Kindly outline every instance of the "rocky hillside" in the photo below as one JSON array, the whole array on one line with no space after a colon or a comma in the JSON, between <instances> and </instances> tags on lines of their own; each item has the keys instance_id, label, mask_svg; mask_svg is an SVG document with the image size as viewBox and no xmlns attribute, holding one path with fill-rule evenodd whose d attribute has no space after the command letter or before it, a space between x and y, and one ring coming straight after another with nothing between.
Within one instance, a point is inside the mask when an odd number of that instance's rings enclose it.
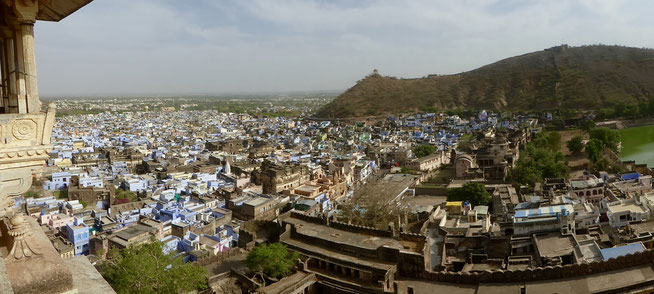
<instances>
[{"instance_id":1,"label":"rocky hillside","mask_svg":"<svg viewBox=\"0 0 654 294\"><path fill-rule=\"evenodd\" d=\"M432 76L414 79L401 79L371 74L319 110L314 117L321 118L338 118L403 113L435 108L442 109L460 108L477 109L554 109L559 108L582 109L595 109L621 102L628 104L644 101L654 93L654 49L646 49L601 45L574 47L565 45L510 58L461 74Z\"/></svg>"}]
</instances>

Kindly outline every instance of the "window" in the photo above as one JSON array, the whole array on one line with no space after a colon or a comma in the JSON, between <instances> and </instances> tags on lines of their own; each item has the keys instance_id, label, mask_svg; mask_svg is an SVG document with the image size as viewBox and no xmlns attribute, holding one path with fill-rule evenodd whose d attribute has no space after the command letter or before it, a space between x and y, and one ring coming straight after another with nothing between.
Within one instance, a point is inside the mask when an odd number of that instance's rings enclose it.
<instances>
[{"instance_id":1,"label":"window","mask_svg":"<svg viewBox=\"0 0 654 294\"><path fill-rule=\"evenodd\" d=\"M407 288L407 294L414 294L414 290L413 287L409 286Z\"/></svg>"}]
</instances>

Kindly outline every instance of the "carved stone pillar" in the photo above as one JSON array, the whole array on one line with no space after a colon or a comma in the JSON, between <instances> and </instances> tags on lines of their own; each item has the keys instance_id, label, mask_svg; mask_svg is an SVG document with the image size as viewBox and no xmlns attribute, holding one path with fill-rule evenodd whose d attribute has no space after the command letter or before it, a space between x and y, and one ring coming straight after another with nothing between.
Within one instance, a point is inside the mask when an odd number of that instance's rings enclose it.
<instances>
[{"instance_id":1,"label":"carved stone pillar","mask_svg":"<svg viewBox=\"0 0 654 294\"><path fill-rule=\"evenodd\" d=\"M24 0L15 2L14 11L17 17L18 24L16 28L16 39L17 44L16 48L19 71L22 75L22 85L24 91L26 106L26 112L31 113L38 113L41 108L41 103L39 99L36 69L35 49L34 42L34 25L39 7L38 0Z\"/></svg>"},{"instance_id":2,"label":"carved stone pillar","mask_svg":"<svg viewBox=\"0 0 654 294\"><path fill-rule=\"evenodd\" d=\"M4 113L4 106L6 102L5 103L6 88L5 90L6 84L6 74L7 76L4 57L6 56L5 49L4 45L5 41L4 37L0 34L0 113Z\"/></svg>"},{"instance_id":3,"label":"carved stone pillar","mask_svg":"<svg viewBox=\"0 0 654 294\"><path fill-rule=\"evenodd\" d=\"M16 70L16 63L14 45L13 32L7 27L2 27L0 30L4 37L3 51L4 55L1 57L3 58L6 76L5 82L6 86L5 101L4 105L5 109L5 113L17 113L18 111L17 79Z\"/></svg>"},{"instance_id":4,"label":"carved stone pillar","mask_svg":"<svg viewBox=\"0 0 654 294\"><path fill-rule=\"evenodd\" d=\"M39 9L39 0L20 0L18 1L13 1L13 12L16 18L14 23L9 23L14 33L14 48L16 64L18 104L19 113L39 113L41 106L38 94L38 88L36 76L36 64L34 50L34 25Z\"/></svg>"},{"instance_id":5,"label":"carved stone pillar","mask_svg":"<svg viewBox=\"0 0 654 294\"><path fill-rule=\"evenodd\" d=\"M39 113L41 109L41 102L39 98L37 78L34 39L34 23L24 22L20 24L22 36L23 53L24 63L24 77L26 85L27 111L29 113Z\"/></svg>"},{"instance_id":6,"label":"carved stone pillar","mask_svg":"<svg viewBox=\"0 0 654 294\"><path fill-rule=\"evenodd\" d=\"M25 76L25 63L24 56L22 32L20 29L20 25L17 24L12 27L13 33L13 41L14 45L13 47L14 53L15 67L14 76L16 87L16 99L18 106L18 113L27 113L27 92Z\"/></svg>"}]
</instances>

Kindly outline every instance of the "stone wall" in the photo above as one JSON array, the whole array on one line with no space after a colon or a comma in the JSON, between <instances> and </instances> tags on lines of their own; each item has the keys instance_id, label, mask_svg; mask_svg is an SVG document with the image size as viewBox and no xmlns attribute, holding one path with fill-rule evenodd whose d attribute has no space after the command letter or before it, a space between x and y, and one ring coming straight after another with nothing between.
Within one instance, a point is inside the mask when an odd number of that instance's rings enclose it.
<instances>
[{"instance_id":1,"label":"stone wall","mask_svg":"<svg viewBox=\"0 0 654 294\"><path fill-rule=\"evenodd\" d=\"M532 268L521 270L489 270L482 272L430 272L424 271L417 276L411 276L417 278L441 282L470 284L487 283L498 283L521 282L579 277L594 274L623 269L641 265L651 264L654 260L654 250L649 249L645 251L611 259L607 261L598 261L587 263Z\"/></svg>"},{"instance_id":2,"label":"stone wall","mask_svg":"<svg viewBox=\"0 0 654 294\"><path fill-rule=\"evenodd\" d=\"M425 259L422 253L406 252L402 251L399 253L398 264L398 272L401 276L410 277L420 276L421 273L425 271Z\"/></svg>"},{"instance_id":3,"label":"stone wall","mask_svg":"<svg viewBox=\"0 0 654 294\"><path fill-rule=\"evenodd\" d=\"M310 216L300 212L295 211L291 211L290 216L293 218L299 219L307 222L317 224L324 225L328 224L324 218L315 216Z\"/></svg>"},{"instance_id":4,"label":"stone wall","mask_svg":"<svg viewBox=\"0 0 654 294\"><path fill-rule=\"evenodd\" d=\"M392 231L388 230L380 230L375 228L363 226L354 225L336 221L330 221L329 226L333 228L351 232L380 237L386 237L390 238L393 236Z\"/></svg>"},{"instance_id":5,"label":"stone wall","mask_svg":"<svg viewBox=\"0 0 654 294\"><path fill-rule=\"evenodd\" d=\"M419 243L424 242L426 241L426 237L423 235L422 234L410 233L401 232L400 235L400 240L407 241L415 242Z\"/></svg>"}]
</instances>

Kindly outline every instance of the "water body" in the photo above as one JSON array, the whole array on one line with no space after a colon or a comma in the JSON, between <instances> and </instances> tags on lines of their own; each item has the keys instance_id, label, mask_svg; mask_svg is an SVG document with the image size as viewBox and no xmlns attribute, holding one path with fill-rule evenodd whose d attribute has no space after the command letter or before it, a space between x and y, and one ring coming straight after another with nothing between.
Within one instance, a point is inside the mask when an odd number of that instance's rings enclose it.
<instances>
[{"instance_id":1,"label":"water body","mask_svg":"<svg viewBox=\"0 0 654 294\"><path fill-rule=\"evenodd\" d=\"M654 167L654 125L647 125L649 126L644 126L629 128L621 130L622 141L621 158L623 160L634 160L636 163L641 164L646 163L649 167Z\"/></svg>"}]
</instances>

